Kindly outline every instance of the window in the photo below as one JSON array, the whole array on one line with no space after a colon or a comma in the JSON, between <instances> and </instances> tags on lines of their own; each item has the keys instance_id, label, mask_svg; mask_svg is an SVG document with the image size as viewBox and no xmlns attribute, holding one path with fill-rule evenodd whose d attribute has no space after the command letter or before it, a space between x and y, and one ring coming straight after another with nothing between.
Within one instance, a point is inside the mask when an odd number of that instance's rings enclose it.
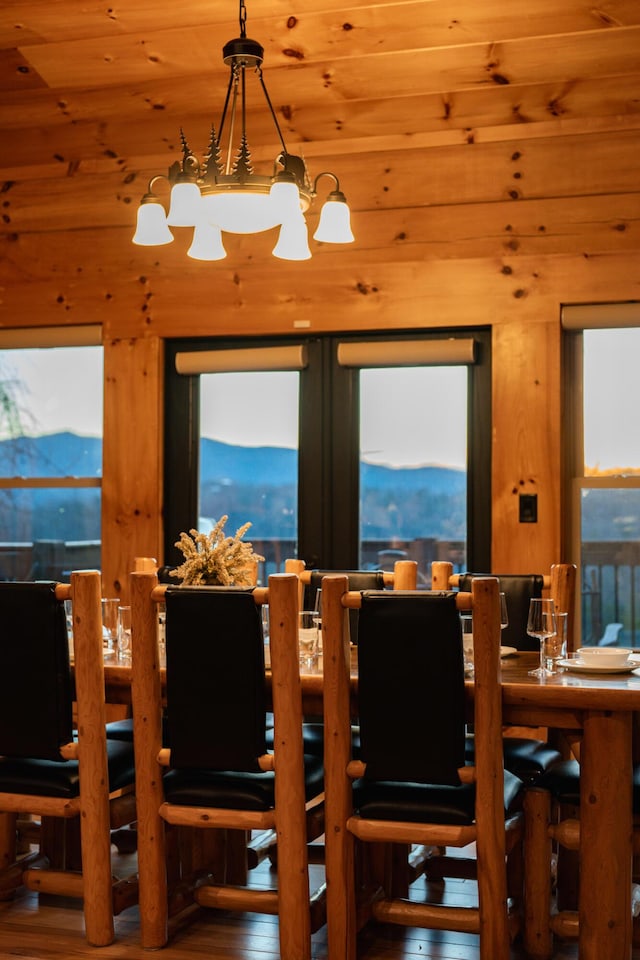
<instances>
[{"instance_id":1,"label":"window","mask_svg":"<svg viewBox=\"0 0 640 960\"><path fill-rule=\"evenodd\" d=\"M295 555L298 537L297 526L299 373L295 371L266 371L205 373L200 376L200 459L198 529L205 532L223 515L229 516L226 532L232 533L250 519L252 526L246 536L258 554L273 557L273 569L279 569L286 558Z\"/></svg>"},{"instance_id":2,"label":"window","mask_svg":"<svg viewBox=\"0 0 640 960\"><path fill-rule=\"evenodd\" d=\"M637 365L640 354L640 313L637 326L615 326L616 321L629 322L629 309L638 305L626 304L594 307L597 313L590 314L582 307L578 329L571 326L573 318L570 308L564 308L563 323L569 330L567 359L569 411L575 424L573 448L570 453L572 484L571 539L574 557L579 558L581 585L581 637L583 643L614 642L629 646L637 645L640 631L640 444L632 412L640 406L640 385L637 374Z\"/></svg>"},{"instance_id":3,"label":"window","mask_svg":"<svg viewBox=\"0 0 640 960\"><path fill-rule=\"evenodd\" d=\"M73 568L100 567L100 493L102 469L102 347L93 345L99 338L99 328L69 328L62 331L6 331L0 343L0 579L65 579ZM13 346L35 338L52 345L48 346ZM90 345L66 346L74 332L81 344L89 340Z\"/></svg>"},{"instance_id":4,"label":"window","mask_svg":"<svg viewBox=\"0 0 640 960\"><path fill-rule=\"evenodd\" d=\"M454 339L451 334L366 338L332 336L273 341L172 341L166 347L166 559L170 565L181 561L173 546L180 532L196 525L202 530L227 513L231 532L248 519L253 524L246 537L267 560L264 576L281 568L286 557L301 556L309 566L338 569L391 567L395 558L417 559L422 583L429 583L432 559L452 559L458 568L472 563L481 568L489 565L490 369L490 340L487 331L466 331Z\"/></svg>"}]
</instances>

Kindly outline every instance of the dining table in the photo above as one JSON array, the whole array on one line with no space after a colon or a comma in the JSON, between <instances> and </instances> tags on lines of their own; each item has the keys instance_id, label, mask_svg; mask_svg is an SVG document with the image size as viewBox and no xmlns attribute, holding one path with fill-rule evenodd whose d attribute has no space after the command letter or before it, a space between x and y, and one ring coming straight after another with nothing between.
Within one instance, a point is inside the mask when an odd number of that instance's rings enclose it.
<instances>
[{"instance_id":1,"label":"dining table","mask_svg":"<svg viewBox=\"0 0 640 960\"><path fill-rule=\"evenodd\" d=\"M624 673L586 672L576 669L564 669L544 680L529 675L538 662L537 653L515 651L501 659L501 677L503 724L512 726L545 727L566 733L579 745L580 765L580 872L582 880L579 886L579 955L582 960L631 960L633 930L631 904L632 866L632 782L634 713L640 716L640 666ZM109 703L130 703L131 667L108 657L105 663L106 698ZM321 655L315 665L304 668L300 675L305 715L322 715L323 677ZM355 647L352 651L351 682L353 694L357 689L357 657ZM470 676L465 685L470 718L473 710L473 682ZM265 678L268 686L270 678L268 668Z\"/></svg>"}]
</instances>

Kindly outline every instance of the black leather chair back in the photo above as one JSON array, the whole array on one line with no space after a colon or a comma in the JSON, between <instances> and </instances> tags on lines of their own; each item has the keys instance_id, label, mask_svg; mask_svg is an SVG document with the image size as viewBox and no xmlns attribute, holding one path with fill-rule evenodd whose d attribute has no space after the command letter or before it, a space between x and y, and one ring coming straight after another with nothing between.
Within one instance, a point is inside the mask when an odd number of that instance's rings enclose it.
<instances>
[{"instance_id":1,"label":"black leather chair back","mask_svg":"<svg viewBox=\"0 0 640 960\"><path fill-rule=\"evenodd\" d=\"M367 763L367 779L459 784L458 768L464 765L465 743L465 699L461 625L454 592L439 594L386 591L364 593L360 613L358 655L358 699L361 745L360 758Z\"/></svg>"},{"instance_id":2,"label":"black leather chair back","mask_svg":"<svg viewBox=\"0 0 640 960\"><path fill-rule=\"evenodd\" d=\"M48 760L61 760L59 747L73 739L72 711L72 686L64 605L55 595L56 582L0 582L0 619L2 626L0 637L0 755Z\"/></svg>"},{"instance_id":3,"label":"black leather chair back","mask_svg":"<svg viewBox=\"0 0 640 960\"><path fill-rule=\"evenodd\" d=\"M257 758L265 753L266 713L264 646L260 609L255 602L250 588L198 587L166 588L167 736L174 768L205 768L216 770L258 771Z\"/></svg>"}]
</instances>

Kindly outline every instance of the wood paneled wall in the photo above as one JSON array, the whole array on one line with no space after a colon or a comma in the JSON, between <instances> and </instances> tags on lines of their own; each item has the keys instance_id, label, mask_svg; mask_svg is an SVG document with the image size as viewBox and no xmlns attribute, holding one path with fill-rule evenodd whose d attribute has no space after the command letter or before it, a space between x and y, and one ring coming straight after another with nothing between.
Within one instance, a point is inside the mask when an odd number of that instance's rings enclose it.
<instances>
[{"instance_id":1,"label":"wood paneled wall","mask_svg":"<svg viewBox=\"0 0 640 960\"><path fill-rule=\"evenodd\" d=\"M107 596L128 597L129 573L133 568L133 558L137 556L152 556L161 560L162 554L163 392L163 341L157 337L104 340L104 421L102 498L103 588Z\"/></svg>"}]
</instances>

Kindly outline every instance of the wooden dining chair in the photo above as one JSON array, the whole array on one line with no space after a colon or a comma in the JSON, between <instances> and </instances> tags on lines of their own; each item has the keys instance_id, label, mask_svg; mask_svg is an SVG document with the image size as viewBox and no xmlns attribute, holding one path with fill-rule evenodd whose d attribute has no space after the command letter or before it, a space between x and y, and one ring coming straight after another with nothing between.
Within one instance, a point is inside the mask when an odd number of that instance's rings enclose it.
<instances>
[{"instance_id":1,"label":"wooden dining chair","mask_svg":"<svg viewBox=\"0 0 640 960\"><path fill-rule=\"evenodd\" d=\"M576 567L572 564L554 564L549 575L498 575L500 590L506 594L508 616L513 632L508 638L502 631L501 642L521 650L531 648L525 641L529 602L532 597L542 596L543 591L556 600L556 609L567 612L574 610ZM563 754L555 743L549 743L547 732L537 728L516 727L503 730L503 748L506 768L528 784L534 784L543 773L562 758ZM454 574L452 564L448 562L437 561L432 564L432 589L444 590L451 589L469 590L473 579L472 574ZM466 739L467 758L472 760L475 741L471 733ZM569 753L570 745L562 745L565 753Z\"/></svg>"},{"instance_id":2,"label":"wooden dining chair","mask_svg":"<svg viewBox=\"0 0 640 960\"><path fill-rule=\"evenodd\" d=\"M114 940L114 914L138 902L136 878L112 878L110 830L135 820L134 761L132 744L106 742L101 610L101 579L99 571L72 572L70 585L51 582L0 582L0 616L4 636L0 649L0 895L4 900L20 887L39 892L80 898L83 902L86 939L93 946L106 946ZM16 854L16 826L18 816L27 814L41 822L38 849L18 858ZM75 691L70 665L64 602L67 598L73 602ZM73 723L73 698L77 704L77 728Z\"/></svg>"},{"instance_id":3,"label":"wooden dining chair","mask_svg":"<svg viewBox=\"0 0 640 960\"><path fill-rule=\"evenodd\" d=\"M521 874L518 865L523 819L517 808L523 783L504 770L500 742L501 721L499 592L496 578L475 579L471 594L416 592L349 592L346 576L327 576L323 581L327 914L329 956L334 960L355 960L357 928L369 918L385 923L480 933L481 960L508 960L510 940L517 926L517 915L508 908L519 901ZM452 906L392 895L386 885L391 874L380 866L379 849L407 843L461 847L475 841L477 849L478 906ZM474 709L477 742L474 768L465 764L466 695L459 609L472 609L477 633ZM360 609L357 694L352 692L346 613L352 606ZM360 756L352 757L351 715L359 715L361 736ZM508 889L508 854L513 861Z\"/></svg>"},{"instance_id":4,"label":"wooden dining chair","mask_svg":"<svg viewBox=\"0 0 640 960\"><path fill-rule=\"evenodd\" d=\"M323 832L323 760L303 754L301 689L298 659L298 580L290 574L271 575L267 588L158 587L155 573L131 574L133 618L133 669L132 688L137 775L141 937L143 948L160 948L168 941L168 918L193 903L212 908L262 912L279 916L280 956L285 960L310 960L312 931L324 923L324 886L311 895L307 865L307 841ZM278 830L277 889L260 889L228 880L227 863L216 840L237 833L243 848L248 831ZM273 751L266 750L266 713L268 705L260 605L269 603L273 713L275 733ZM164 727L170 747L163 747L161 690L155 609L157 601L166 601L166 711ZM185 827L200 840L187 859L181 850L176 864L176 834Z\"/></svg>"}]
</instances>

